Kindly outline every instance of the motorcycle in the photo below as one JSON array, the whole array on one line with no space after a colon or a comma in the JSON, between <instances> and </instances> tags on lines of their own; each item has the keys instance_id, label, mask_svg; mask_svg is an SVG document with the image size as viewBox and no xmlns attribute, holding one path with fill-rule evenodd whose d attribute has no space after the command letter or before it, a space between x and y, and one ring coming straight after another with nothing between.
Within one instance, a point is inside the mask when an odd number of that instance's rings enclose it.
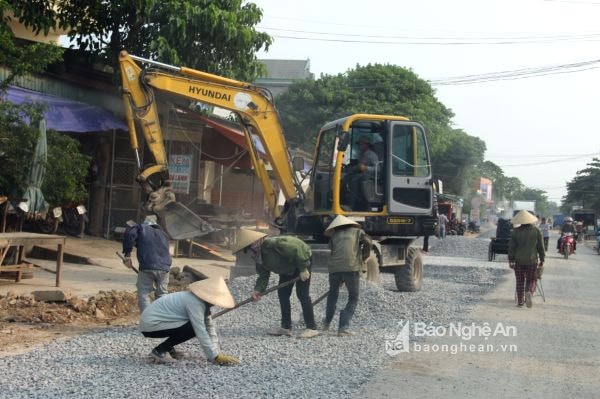
<instances>
[{"instance_id":1,"label":"motorcycle","mask_svg":"<svg viewBox=\"0 0 600 399\"><path fill-rule=\"evenodd\" d=\"M567 259L568 259L570 255L574 254L575 249L575 242L574 237L572 233L565 233L562 238L561 240L560 249L560 254L562 254L566 260Z\"/></svg>"},{"instance_id":2,"label":"motorcycle","mask_svg":"<svg viewBox=\"0 0 600 399\"><path fill-rule=\"evenodd\" d=\"M70 235L77 237L83 237L86 225L89 221L87 214L87 208L83 205L78 205L73 204L63 207L56 207L49 211L45 219L42 219L37 222L37 226L40 231L47 234L54 234L61 230Z\"/></svg>"},{"instance_id":3,"label":"motorcycle","mask_svg":"<svg viewBox=\"0 0 600 399\"><path fill-rule=\"evenodd\" d=\"M596 246L597 252L600 256L600 228L596 233Z\"/></svg>"}]
</instances>

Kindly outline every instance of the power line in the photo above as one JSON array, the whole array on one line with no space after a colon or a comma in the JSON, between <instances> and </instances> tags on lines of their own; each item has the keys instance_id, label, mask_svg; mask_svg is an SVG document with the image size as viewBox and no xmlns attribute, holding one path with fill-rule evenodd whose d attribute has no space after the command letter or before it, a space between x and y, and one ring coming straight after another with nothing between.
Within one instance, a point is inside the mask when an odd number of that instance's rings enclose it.
<instances>
[{"instance_id":1,"label":"power line","mask_svg":"<svg viewBox=\"0 0 600 399\"><path fill-rule=\"evenodd\" d=\"M428 41L445 41L439 44L446 44L448 40L461 41L484 40L508 41L512 40L525 42L533 40L536 42L540 40L565 41L583 41L600 39L600 33L579 34L575 35L527 36L487 37L456 37L440 36L436 37L402 36L376 35L371 35L347 33L340 33L324 31L310 31L297 29L279 28L267 27L263 26L257 28L262 29L285 32L333 36L352 37L390 39L419 40ZM468 43L471 44L488 44L486 42ZM320 38L313 38L316 40Z\"/></svg>"},{"instance_id":2,"label":"power line","mask_svg":"<svg viewBox=\"0 0 600 399\"><path fill-rule=\"evenodd\" d=\"M481 41L430 41L416 40L412 41L368 40L362 40L335 38L321 37L294 36L283 35L271 35L275 38L297 40L301 40L327 42L350 43L359 44L377 44L400 45L435 45L444 46L449 45L453 46L466 45L504 45L527 44L556 44L557 40L529 40L525 41L513 40ZM578 41L599 41L600 38L587 38L589 39L577 40ZM566 40L563 42L572 42L573 40Z\"/></svg>"},{"instance_id":3,"label":"power line","mask_svg":"<svg viewBox=\"0 0 600 399\"><path fill-rule=\"evenodd\" d=\"M469 84L487 82L501 80L509 80L520 79L550 75L554 74L571 73L580 72L591 69L595 69L599 67L600 59L563 64L535 67L525 68L474 75L467 75L429 80L430 84L436 86Z\"/></svg>"}]
</instances>

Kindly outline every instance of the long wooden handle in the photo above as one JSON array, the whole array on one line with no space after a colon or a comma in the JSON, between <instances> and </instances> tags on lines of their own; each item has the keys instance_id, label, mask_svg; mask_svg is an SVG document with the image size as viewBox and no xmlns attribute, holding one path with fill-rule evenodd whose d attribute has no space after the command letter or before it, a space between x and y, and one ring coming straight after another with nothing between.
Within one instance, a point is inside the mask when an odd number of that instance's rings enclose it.
<instances>
[{"instance_id":1,"label":"long wooden handle","mask_svg":"<svg viewBox=\"0 0 600 399\"><path fill-rule=\"evenodd\" d=\"M227 309L222 310L212 315L211 318L213 319L227 313L253 301L252 297L250 297L236 304L233 308ZM272 287L264 291L261 295L262 296L266 295L276 290L280 289L296 282L301 278L299 276L278 285Z\"/></svg>"},{"instance_id":2,"label":"long wooden handle","mask_svg":"<svg viewBox=\"0 0 600 399\"><path fill-rule=\"evenodd\" d=\"M125 260L124 256L117 251L116 250L116 255L123 261ZM137 273L135 274L139 274L138 268L137 270L133 265L130 268L135 272Z\"/></svg>"}]
</instances>

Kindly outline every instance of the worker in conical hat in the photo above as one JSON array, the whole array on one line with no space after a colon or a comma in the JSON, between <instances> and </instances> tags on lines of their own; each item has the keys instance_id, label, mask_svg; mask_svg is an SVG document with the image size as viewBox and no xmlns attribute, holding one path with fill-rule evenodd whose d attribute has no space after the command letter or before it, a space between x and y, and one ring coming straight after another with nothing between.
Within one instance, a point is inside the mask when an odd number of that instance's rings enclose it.
<instances>
[{"instance_id":1,"label":"worker in conical hat","mask_svg":"<svg viewBox=\"0 0 600 399\"><path fill-rule=\"evenodd\" d=\"M511 234L508 253L509 265L515 272L516 280L517 306L522 308L525 303L528 308L532 307L532 297L536 288L537 276L542 274L545 257L545 252L542 234L540 230L533 224L537 222L538 218L526 210L522 210L514 216L511 221L514 226L519 225Z\"/></svg>"},{"instance_id":2,"label":"worker in conical hat","mask_svg":"<svg viewBox=\"0 0 600 399\"><path fill-rule=\"evenodd\" d=\"M152 338L168 338L150 352L150 359L158 363L163 363L173 360L179 360L185 357L183 353L175 349L176 346L193 338L197 337L208 361L218 365L232 365L240 363L238 359L220 352L219 342L215 326L210 316L210 307L215 306L226 309L234 307L234 300L223 278L219 276L195 282L189 285L188 290L164 295L148 306L141 315L140 330L145 337Z\"/></svg>"},{"instance_id":3,"label":"worker in conical hat","mask_svg":"<svg viewBox=\"0 0 600 399\"><path fill-rule=\"evenodd\" d=\"M281 316L281 326L269 330L266 334L274 336L292 336L291 306L290 299L294 286L296 287L296 293L301 305L306 329L297 336L301 338L310 338L318 335L310 293L310 272L312 253L310 247L303 241L296 237L285 235L271 237L264 233L242 229L239 233L236 243L232 247L232 253L235 254L241 251L249 252L255 262L258 275L252 294L253 301L259 301L262 294L266 289L272 272L279 275L279 285L299 277L299 280L277 290L280 304Z\"/></svg>"},{"instance_id":4,"label":"worker in conical hat","mask_svg":"<svg viewBox=\"0 0 600 399\"><path fill-rule=\"evenodd\" d=\"M336 306L341 285L345 284L348 291L348 300L345 307L340 313L337 336L347 336L355 334L350 329L350 322L353 316L358 302L360 274L363 263L369 256L372 244L372 240L362 229L358 222L339 214L329 225L323 234L331 238L329 244L331 251L328 263L329 279L329 290L327 299L325 319L323 323L323 330L328 330L335 314Z\"/></svg>"}]
</instances>

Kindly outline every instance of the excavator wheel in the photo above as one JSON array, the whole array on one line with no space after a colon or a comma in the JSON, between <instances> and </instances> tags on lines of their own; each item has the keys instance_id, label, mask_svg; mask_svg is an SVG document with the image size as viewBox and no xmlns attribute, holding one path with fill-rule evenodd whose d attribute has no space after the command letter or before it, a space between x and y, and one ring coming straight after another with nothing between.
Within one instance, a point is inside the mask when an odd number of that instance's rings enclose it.
<instances>
[{"instance_id":1,"label":"excavator wheel","mask_svg":"<svg viewBox=\"0 0 600 399\"><path fill-rule=\"evenodd\" d=\"M419 291L422 285L423 271L423 264L421 255L419 249L415 247L410 247L407 253L405 265L397 268L395 272L395 278L396 286L399 291L410 292Z\"/></svg>"}]
</instances>

